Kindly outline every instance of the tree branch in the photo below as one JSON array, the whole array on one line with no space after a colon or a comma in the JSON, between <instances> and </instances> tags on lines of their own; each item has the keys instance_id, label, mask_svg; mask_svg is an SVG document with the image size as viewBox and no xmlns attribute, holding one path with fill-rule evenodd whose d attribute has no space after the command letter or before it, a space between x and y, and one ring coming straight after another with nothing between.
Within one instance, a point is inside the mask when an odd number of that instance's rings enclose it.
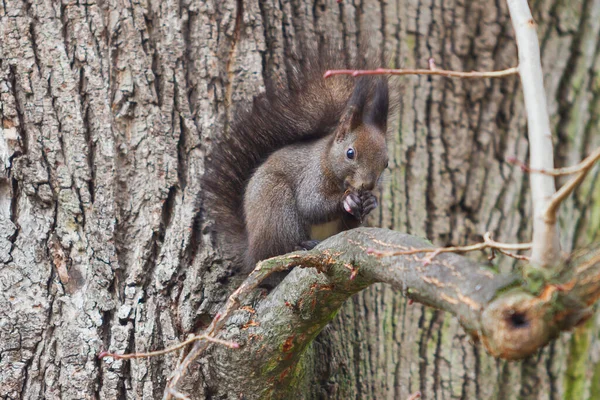
<instances>
[{"instance_id":1,"label":"tree branch","mask_svg":"<svg viewBox=\"0 0 600 400\"><path fill-rule=\"evenodd\" d=\"M515 276L499 275L483 265L456 254L447 253L438 255L429 265L424 265L421 259L412 254L377 257L367 254L367 248L381 253L409 248L428 248L432 245L423 239L384 229L360 228L341 233L328 239L311 251L293 253L263 261L238 290L231 296L223 310L203 334L208 335L218 334L225 340L241 344L236 351L219 345L211 347L209 356L218 361L209 364L223 379L223 384L235 387L242 381L251 381L255 392L245 394L249 397L267 397L277 391L277 396L294 395L280 391L293 390L293 381L301 378L295 369L305 349L327 323L331 321L346 299L375 282L385 282L404 292L410 299L452 313L471 336L480 339L490 354L500 358L513 359L525 357L546 344L563 330L571 328L590 316L589 306L600 297L600 247L574 256L564 274L551 283L544 281L538 287L535 275L523 280ZM284 270L292 266L312 267L295 269L266 297L242 307L246 294L271 272ZM193 350L175 372L165 391L165 398L176 392L176 385L184 375L187 367L210 343L197 341ZM255 365L264 366L260 371Z\"/></svg>"},{"instance_id":2,"label":"tree branch","mask_svg":"<svg viewBox=\"0 0 600 400\"><path fill-rule=\"evenodd\" d=\"M515 31L518 48L519 66L519 72L524 93L524 98L527 114L531 169L536 170L550 170L554 168L553 147L540 56L540 52L535 22L532 17L527 0L507 0L512 23ZM533 229L531 261L541 267L552 267L560 258L560 245L557 226L555 222L547 221L545 217L547 207L556 191L553 177L541 174L535 174L530 177L530 184L532 196L533 216Z\"/></svg>"}]
</instances>

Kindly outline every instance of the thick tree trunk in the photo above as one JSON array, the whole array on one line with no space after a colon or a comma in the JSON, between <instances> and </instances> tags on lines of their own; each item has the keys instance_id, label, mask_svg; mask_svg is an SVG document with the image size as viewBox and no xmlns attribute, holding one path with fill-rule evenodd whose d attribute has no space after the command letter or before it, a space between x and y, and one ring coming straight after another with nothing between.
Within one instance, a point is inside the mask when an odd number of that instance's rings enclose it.
<instances>
[{"instance_id":1,"label":"thick tree trunk","mask_svg":"<svg viewBox=\"0 0 600 400\"><path fill-rule=\"evenodd\" d=\"M411 1L325 1L223 0L204 2L188 0L96 1L4 0L0 8L0 309L0 395L4 398L160 398L167 378L179 355L131 361L98 361L98 351L137 352L170 346L207 324L235 284L213 246L209 226L194 214L204 156L212 139L225 133L237 107L248 103L253 95L286 79L288 64L301 40L343 40L349 52L365 35L392 55L392 66L425 67L430 57L447 70L496 70L517 65L514 36L504 1L429 2ZM426 237L440 245L476 242L488 230L500 241L530 240L528 176L503 161L506 156L527 157L524 109L518 79L488 80L454 80L438 77L401 77L399 116L393 126L392 161L375 224ZM295 392L306 398L404 398L419 389L427 399L457 398L544 399L600 397L599 316L571 335L565 335L535 356L518 363L497 362L469 340L456 321L440 312L407 302L389 287L377 285L354 297L305 352ZM542 0L533 3L542 47L543 65L559 165L574 164L600 141L600 0L571 4ZM600 202L596 171L563 209L560 220L565 251L598 238ZM196 398L243 394L221 391L228 378L209 355L197 364L182 390ZM515 264L502 258L499 268L508 272Z\"/></svg>"}]
</instances>

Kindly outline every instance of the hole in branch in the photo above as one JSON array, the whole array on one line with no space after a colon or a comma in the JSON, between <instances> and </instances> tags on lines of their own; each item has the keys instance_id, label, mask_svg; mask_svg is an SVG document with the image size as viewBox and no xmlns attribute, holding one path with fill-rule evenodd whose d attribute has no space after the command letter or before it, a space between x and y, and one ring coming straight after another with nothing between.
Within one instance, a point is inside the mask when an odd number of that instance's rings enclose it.
<instances>
[{"instance_id":1,"label":"hole in branch","mask_svg":"<svg viewBox=\"0 0 600 400\"><path fill-rule=\"evenodd\" d=\"M526 317L525 313L515 312L513 311L509 317L509 321L513 327L517 329L521 328L525 328L529 326L529 322Z\"/></svg>"}]
</instances>

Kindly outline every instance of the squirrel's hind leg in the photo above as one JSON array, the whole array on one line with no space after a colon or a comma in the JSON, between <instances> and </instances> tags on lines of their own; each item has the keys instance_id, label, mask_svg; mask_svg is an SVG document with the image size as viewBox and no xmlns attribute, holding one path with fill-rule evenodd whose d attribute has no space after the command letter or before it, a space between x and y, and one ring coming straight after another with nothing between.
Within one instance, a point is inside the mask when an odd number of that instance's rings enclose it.
<instances>
[{"instance_id":1,"label":"squirrel's hind leg","mask_svg":"<svg viewBox=\"0 0 600 400\"><path fill-rule=\"evenodd\" d=\"M257 190L250 185L244 203L244 209L246 217L246 228L248 235L248 258L255 263L261 260L294 251L299 244L310 239L307 230L306 225L302 222L297 210L293 193L289 187L276 179L263 179L261 187Z\"/></svg>"}]
</instances>

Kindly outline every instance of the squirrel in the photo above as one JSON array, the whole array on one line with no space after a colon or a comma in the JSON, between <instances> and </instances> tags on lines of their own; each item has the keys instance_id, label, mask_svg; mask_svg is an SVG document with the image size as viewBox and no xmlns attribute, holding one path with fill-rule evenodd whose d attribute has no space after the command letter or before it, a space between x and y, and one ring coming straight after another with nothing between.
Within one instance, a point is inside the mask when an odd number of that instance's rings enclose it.
<instances>
[{"instance_id":1,"label":"squirrel","mask_svg":"<svg viewBox=\"0 0 600 400\"><path fill-rule=\"evenodd\" d=\"M341 76L324 79L325 70L344 67L338 51L322 50L308 53L301 66L292 70L286 87L268 91L255 97L251 109L238 112L228 133L212 148L202 180L202 186L209 205L209 214L215 222L215 231L223 237L222 244L246 274L251 272L258 261L300 249L312 249L318 242L318 227L329 226L328 236L360 226L365 216L377 207L377 199L373 192L388 162L386 139L387 122L390 104L387 77L367 76L357 78ZM373 68L364 60L349 66L353 69Z\"/></svg>"}]
</instances>

